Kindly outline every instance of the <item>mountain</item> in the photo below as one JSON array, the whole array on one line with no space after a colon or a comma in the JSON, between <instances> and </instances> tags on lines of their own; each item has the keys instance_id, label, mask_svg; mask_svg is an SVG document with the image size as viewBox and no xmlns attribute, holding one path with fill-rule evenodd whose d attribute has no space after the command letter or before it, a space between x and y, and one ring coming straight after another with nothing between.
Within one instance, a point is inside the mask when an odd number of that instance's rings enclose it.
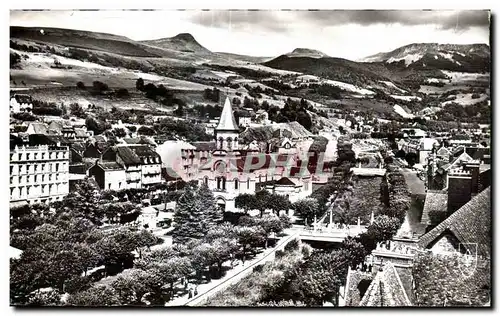
<instances>
[{"instance_id":1,"label":"mountain","mask_svg":"<svg viewBox=\"0 0 500 316\"><path fill-rule=\"evenodd\" d=\"M158 57L162 55L154 51L143 45L123 36L119 36L111 34L59 28L31 27L10 26L10 39L19 39L32 41L36 43L47 44L53 44L76 48L80 48L104 52L120 54L124 56L147 57Z\"/></svg>"},{"instance_id":2,"label":"mountain","mask_svg":"<svg viewBox=\"0 0 500 316\"><path fill-rule=\"evenodd\" d=\"M216 52L216 54L217 54L224 57L245 62L256 63L261 63L265 62L274 58L275 57L262 57L243 55L230 53L224 52Z\"/></svg>"},{"instance_id":3,"label":"mountain","mask_svg":"<svg viewBox=\"0 0 500 316\"><path fill-rule=\"evenodd\" d=\"M364 58L358 61L368 63L382 63L417 69L435 69L466 72L488 72L490 67L490 47L485 44L470 44L466 45L450 44L424 43L416 43L401 47L389 52L375 54Z\"/></svg>"},{"instance_id":4,"label":"mountain","mask_svg":"<svg viewBox=\"0 0 500 316\"><path fill-rule=\"evenodd\" d=\"M211 54L212 52L198 43L192 35L188 33L181 33L173 37L168 38L164 38L153 40L140 41L139 43L163 49L192 53Z\"/></svg>"},{"instance_id":5,"label":"mountain","mask_svg":"<svg viewBox=\"0 0 500 316\"><path fill-rule=\"evenodd\" d=\"M320 58L329 57L329 56L320 51L312 49L304 48L296 48L291 52L287 54L286 55L286 56L291 57L303 57L316 58Z\"/></svg>"},{"instance_id":6,"label":"mountain","mask_svg":"<svg viewBox=\"0 0 500 316\"><path fill-rule=\"evenodd\" d=\"M362 86L380 80L386 80L388 79L370 70L361 63L354 62L346 59L329 57L290 57L287 55L283 55L262 64L272 68L300 72L306 74L310 74L329 79Z\"/></svg>"}]
</instances>

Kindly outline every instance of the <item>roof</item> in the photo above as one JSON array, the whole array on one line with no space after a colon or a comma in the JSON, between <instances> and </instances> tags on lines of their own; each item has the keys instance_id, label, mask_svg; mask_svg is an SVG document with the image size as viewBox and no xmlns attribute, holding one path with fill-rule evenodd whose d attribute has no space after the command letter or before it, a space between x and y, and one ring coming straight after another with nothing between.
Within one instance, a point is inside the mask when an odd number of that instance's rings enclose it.
<instances>
[{"instance_id":1,"label":"roof","mask_svg":"<svg viewBox=\"0 0 500 316\"><path fill-rule=\"evenodd\" d=\"M478 260L477 264L471 265L467 257L461 254L447 255L438 255L430 253L419 253L414 260L414 270L419 272L413 274L414 281L415 305L435 307L440 306L482 306L491 299L491 272L489 260Z\"/></svg>"},{"instance_id":2,"label":"roof","mask_svg":"<svg viewBox=\"0 0 500 316\"><path fill-rule=\"evenodd\" d=\"M14 247L10 246L9 249L9 257L12 259L19 259L23 251Z\"/></svg>"},{"instance_id":3,"label":"roof","mask_svg":"<svg viewBox=\"0 0 500 316\"><path fill-rule=\"evenodd\" d=\"M466 152L462 152L460 155L456 156L456 158L450 163L443 166L444 171L445 170L448 170L456 166L456 164L461 162L464 161L469 161L473 160Z\"/></svg>"},{"instance_id":4,"label":"roof","mask_svg":"<svg viewBox=\"0 0 500 316\"><path fill-rule=\"evenodd\" d=\"M19 103L31 103L32 101L32 100L31 96L23 94L16 94L12 97Z\"/></svg>"},{"instance_id":5,"label":"roof","mask_svg":"<svg viewBox=\"0 0 500 316\"><path fill-rule=\"evenodd\" d=\"M58 142L62 145L71 145L71 141L60 135L55 135L35 134L31 134L30 136L29 134L29 139L30 145L57 145Z\"/></svg>"},{"instance_id":6,"label":"roof","mask_svg":"<svg viewBox=\"0 0 500 316\"><path fill-rule=\"evenodd\" d=\"M28 130L30 126L32 127L34 135L35 134L48 134L48 128L47 124L39 122L33 122L29 123L28 128Z\"/></svg>"},{"instance_id":7,"label":"roof","mask_svg":"<svg viewBox=\"0 0 500 316\"><path fill-rule=\"evenodd\" d=\"M449 155L451 154L450 150L443 146L437 150L436 154L439 155L443 156L444 155Z\"/></svg>"},{"instance_id":8,"label":"roof","mask_svg":"<svg viewBox=\"0 0 500 316\"><path fill-rule=\"evenodd\" d=\"M101 167L104 171L111 171L124 170L123 167L119 164L115 162L113 162L102 161L97 163L97 165Z\"/></svg>"},{"instance_id":9,"label":"roof","mask_svg":"<svg viewBox=\"0 0 500 316\"><path fill-rule=\"evenodd\" d=\"M153 150L147 145L136 145L134 146L115 146L113 149L120 157L125 165L135 165L144 163L146 158L160 158L160 156Z\"/></svg>"},{"instance_id":10,"label":"roof","mask_svg":"<svg viewBox=\"0 0 500 316\"><path fill-rule=\"evenodd\" d=\"M216 143L214 142L194 142L190 144L195 147L195 150L200 151L211 151L216 150Z\"/></svg>"},{"instance_id":11,"label":"roof","mask_svg":"<svg viewBox=\"0 0 500 316\"><path fill-rule=\"evenodd\" d=\"M74 130L76 134L77 137L86 137L87 135L87 133L85 129L83 128L74 128Z\"/></svg>"},{"instance_id":12,"label":"roof","mask_svg":"<svg viewBox=\"0 0 500 316\"><path fill-rule=\"evenodd\" d=\"M418 245L423 248L429 248L446 233L450 232L466 247L471 244L477 245L477 255L489 258L491 249L491 205L490 186L484 190L475 196L468 202L433 229L420 238Z\"/></svg>"},{"instance_id":13,"label":"roof","mask_svg":"<svg viewBox=\"0 0 500 316\"><path fill-rule=\"evenodd\" d=\"M391 262L387 262L384 266L382 270L377 272L377 273L360 302L359 306L401 306L410 306L412 305L405 290L397 271Z\"/></svg>"},{"instance_id":14,"label":"roof","mask_svg":"<svg viewBox=\"0 0 500 316\"><path fill-rule=\"evenodd\" d=\"M372 274L368 272L362 272L359 270L353 270L349 269L349 274L346 281L346 287L345 285L346 291L345 298L346 306L358 306L362 298L361 295L361 291L362 283L370 283L373 278Z\"/></svg>"},{"instance_id":15,"label":"roof","mask_svg":"<svg viewBox=\"0 0 500 316\"><path fill-rule=\"evenodd\" d=\"M228 97L226 97L222 112L220 117L219 122L215 130L230 131L239 131L238 125L235 119L232 108L231 103Z\"/></svg>"},{"instance_id":16,"label":"roof","mask_svg":"<svg viewBox=\"0 0 500 316\"><path fill-rule=\"evenodd\" d=\"M85 151L86 147L84 143L80 142L74 142L71 144L71 148L75 150L75 152L82 153Z\"/></svg>"},{"instance_id":17,"label":"roof","mask_svg":"<svg viewBox=\"0 0 500 316\"><path fill-rule=\"evenodd\" d=\"M293 186L297 185L296 184L288 178L286 177L282 177L281 179L275 182L276 185Z\"/></svg>"},{"instance_id":18,"label":"roof","mask_svg":"<svg viewBox=\"0 0 500 316\"><path fill-rule=\"evenodd\" d=\"M446 212L447 210L448 197L447 193L439 191L428 191L425 198L424 207L422 212L421 223L428 225L432 224L430 223L429 213L433 211L441 211Z\"/></svg>"}]
</instances>

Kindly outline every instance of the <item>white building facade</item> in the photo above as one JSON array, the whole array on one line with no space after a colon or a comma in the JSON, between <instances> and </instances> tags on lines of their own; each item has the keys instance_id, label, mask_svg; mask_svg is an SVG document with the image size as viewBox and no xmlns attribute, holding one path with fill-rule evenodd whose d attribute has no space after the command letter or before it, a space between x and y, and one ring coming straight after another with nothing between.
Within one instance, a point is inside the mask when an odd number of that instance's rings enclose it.
<instances>
[{"instance_id":1,"label":"white building facade","mask_svg":"<svg viewBox=\"0 0 500 316\"><path fill-rule=\"evenodd\" d=\"M37 145L39 146L16 146L10 153L10 202L26 201L30 203L61 201L69 192L69 147L63 146Z\"/></svg>"}]
</instances>

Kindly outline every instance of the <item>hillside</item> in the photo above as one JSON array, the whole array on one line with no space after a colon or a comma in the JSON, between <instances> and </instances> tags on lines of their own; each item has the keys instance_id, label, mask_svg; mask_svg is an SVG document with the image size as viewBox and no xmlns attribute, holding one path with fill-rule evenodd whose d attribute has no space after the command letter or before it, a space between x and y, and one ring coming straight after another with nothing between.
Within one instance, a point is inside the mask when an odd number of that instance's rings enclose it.
<instances>
[{"instance_id":1,"label":"hillside","mask_svg":"<svg viewBox=\"0 0 500 316\"><path fill-rule=\"evenodd\" d=\"M260 57L244 55L231 53L223 52L216 52L215 54L219 55L223 57L232 59L245 62L256 63L261 63L265 62L274 58L275 57Z\"/></svg>"},{"instance_id":2,"label":"hillside","mask_svg":"<svg viewBox=\"0 0 500 316\"><path fill-rule=\"evenodd\" d=\"M322 58L300 57L290 57L286 55L282 55L272 60L262 64L264 65L273 68L310 74L329 79L343 82L355 85L363 86L368 85L375 81L388 79L380 75L367 69L360 64L346 59L327 57Z\"/></svg>"},{"instance_id":3,"label":"hillside","mask_svg":"<svg viewBox=\"0 0 500 316\"><path fill-rule=\"evenodd\" d=\"M61 45L68 47L80 48L112 53L119 53L125 56L148 57L159 57L160 55L149 50L144 46L125 37L110 34L58 28L24 27L10 26L10 39L21 39L30 40L39 43L47 43Z\"/></svg>"},{"instance_id":4,"label":"hillside","mask_svg":"<svg viewBox=\"0 0 500 316\"><path fill-rule=\"evenodd\" d=\"M255 140L260 142L269 140L273 138L278 134L286 135L291 138L303 138L312 136L312 133L310 132L297 122L292 122L288 123L279 123L265 126L253 127L249 127L239 135L243 143L247 144Z\"/></svg>"},{"instance_id":5,"label":"hillside","mask_svg":"<svg viewBox=\"0 0 500 316\"><path fill-rule=\"evenodd\" d=\"M426 43L416 43L401 47L389 52L380 53L361 59L360 62L377 62L389 64L395 64L402 67L408 67L416 69L435 69L466 72L485 72L489 71L490 65L490 47L485 44L474 44L466 45L448 44Z\"/></svg>"}]
</instances>

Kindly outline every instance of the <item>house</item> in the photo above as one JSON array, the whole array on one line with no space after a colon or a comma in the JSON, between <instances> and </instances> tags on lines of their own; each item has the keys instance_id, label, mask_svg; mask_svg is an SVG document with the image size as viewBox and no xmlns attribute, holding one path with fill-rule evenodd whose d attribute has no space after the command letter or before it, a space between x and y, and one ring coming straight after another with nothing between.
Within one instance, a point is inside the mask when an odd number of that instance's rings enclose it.
<instances>
[{"instance_id":1,"label":"house","mask_svg":"<svg viewBox=\"0 0 500 316\"><path fill-rule=\"evenodd\" d=\"M10 102L10 112L13 113L17 113L21 112L32 111L33 107L32 100L31 96L23 94L16 94L11 97Z\"/></svg>"},{"instance_id":2,"label":"house","mask_svg":"<svg viewBox=\"0 0 500 316\"><path fill-rule=\"evenodd\" d=\"M124 167L126 175L126 188L140 188L160 183L162 182L161 173L161 157L152 149L146 145L116 145L106 150L101 156L101 160L115 162Z\"/></svg>"},{"instance_id":3,"label":"house","mask_svg":"<svg viewBox=\"0 0 500 316\"><path fill-rule=\"evenodd\" d=\"M88 172L89 176L93 176L98 185L101 190L121 190L127 188L126 181L126 176L124 167L115 162L97 161L94 166L89 169Z\"/></svg>"},{"instance_id":4,"label":"house","mask_svg":"<svg viewBox=\"0 0 500 316\"><path fill-rule=\"evenodd\" d=\"M249 113L245 112L244 112L239 115L239 117L238 122L240 127L246 127L250 126L251 122L251 116Z\"/></svg>"}]
</instances>

